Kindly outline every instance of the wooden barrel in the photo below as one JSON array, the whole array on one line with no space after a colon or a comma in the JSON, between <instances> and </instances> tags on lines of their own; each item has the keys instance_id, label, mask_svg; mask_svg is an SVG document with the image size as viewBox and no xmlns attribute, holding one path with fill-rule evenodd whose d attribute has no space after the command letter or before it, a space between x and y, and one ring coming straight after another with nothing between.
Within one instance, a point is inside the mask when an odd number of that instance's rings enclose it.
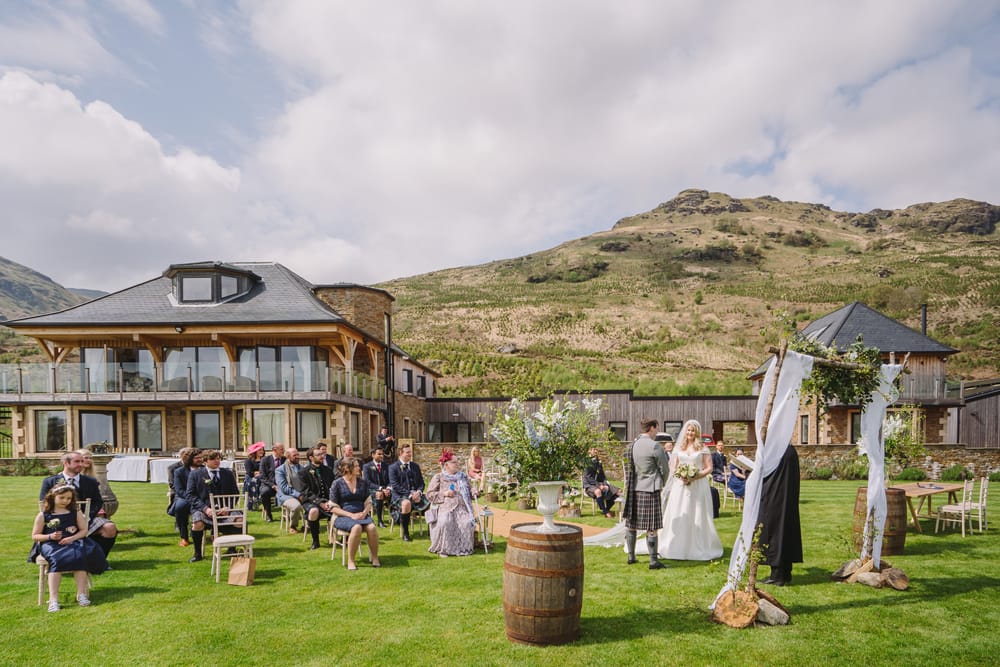
<instances>
[{"instance_id":1,"label":"wooden barrel","mask_svg":"<svg viewBox=\"0 0 1000 667\"><path fill-rule=\"evenodd\" d=\"M905 490L887 487L886 492L887 509L886 520L883 535L882 556L897 555L904 553L906 532L908 523L908 513ZM867 487L859 487L857 494L854 510L853 527L855 549L859 554L861 550L867 514Z\"/></svg>"},{"instance_id":2,"label":"wooden barrel","mask_svg":"<svg viewBox=\"0 0 1000 667\"><path fill-rule=\"evenodd\" d=\"M513 525L507 543L503 576L503 600L506 635L510 641L534 645L555 645L568 643L579 639L584 573L582 528L558 523L563 532L551 534L530 532L529 528L541 525L529 523Z\"/></svg>"}]
</instances>

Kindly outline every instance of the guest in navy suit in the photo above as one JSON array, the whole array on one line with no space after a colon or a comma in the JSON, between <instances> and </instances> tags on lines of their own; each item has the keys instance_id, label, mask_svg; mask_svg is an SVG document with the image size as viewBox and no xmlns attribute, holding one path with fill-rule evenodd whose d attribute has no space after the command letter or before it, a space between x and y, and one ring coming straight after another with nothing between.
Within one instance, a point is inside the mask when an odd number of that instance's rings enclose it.
<instances>
[{"instance_id":1,"label":"guest in navy suit","mask_svg":"<svg viewBox=\"0 0 1000 667\"><path fill-rule=\"evenodd\" d=\"M235 475L231 469L221 467L221 454L216 450L203 451L204 467L191 470L188 479L186 494L191 506L192 529L191 534L194 546L194 555L189 562L196 562L203 559L203 536L206 523L211 523L212 517L210 494L240 494Z\"/></svg>"},{"instance_id":2,"label":"guest in navy suit","mask_svg":"<svg viewBox=\"0 0 1000 667\"><path fill-rule=\"evenodd\" d=\"M44 478L38 500L43 501L50 489L59 484L68 484L73 487L79 499L90 499L88 534L100 547L105 555L109 554L116 540L117 532L116 525L106 518L98 480L81 474L84 463L83 455L75 451L64 453L61 458L63 469L62 473Z\"/></svg>"},{"instance_id":3,"label":"guest in navy suit","mask_svg":"<svg viewBox=\"0 0 1000 667\"><path fill-rule=\"evenodd\" d=\"M391 500L392 494L389 475L389 466L384 463L385 454L382 447L378 447L373 452L372 461L363 465L363 477L368 484L371 494L378 527L383 527L385 524L383 520L383 510L387 501Z\"/></svg>"},{"instance_id":4,"label":"guest in navy suit","mask_svg":"<svg viewBox=\"0 0 1000 667\"><path fill-rule=\"evenodd\" d=\"M403 541L412 541L409 533L410 515L413 510L424 511L430 506L430 502L423 493L425 485L419 465L412 461L412 446L405 445L400 449L399 458L389 469L389 475L391 490L391 510L398 515L403 535Z\"/></svg>"},{"instance_id":5,"label":"guest in navy suit","mask_svg":"<svg viewBox=\"0 0 1000 667\"><path fill-rule=\"evenodd\" d=\"M302 486L300 500L305 513L307 526L312 538L311 550L319 549L319 527L321 518L330 519L332 515L333 504L329 497L331 487L335 479L333 470L323 464L323 455L321 447L314 447L307 452L308 464L301 469L299 475Z\"/></svg>"}]
</instances>

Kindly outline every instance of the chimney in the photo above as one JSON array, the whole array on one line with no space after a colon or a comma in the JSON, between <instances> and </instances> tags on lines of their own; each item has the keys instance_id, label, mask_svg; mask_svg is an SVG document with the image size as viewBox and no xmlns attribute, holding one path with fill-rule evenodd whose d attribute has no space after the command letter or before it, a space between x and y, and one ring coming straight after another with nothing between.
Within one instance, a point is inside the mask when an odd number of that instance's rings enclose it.
<instances>
[{"instance_id":1,"label":"chimney","mask_svg":"<svg viewBox=\"0 0 1000 667\"><path fill-rule=\"evenodd\" d=\"M921 304L921 333L926 336L927 332L927 304Z\"/></svg>"}]
</instances>

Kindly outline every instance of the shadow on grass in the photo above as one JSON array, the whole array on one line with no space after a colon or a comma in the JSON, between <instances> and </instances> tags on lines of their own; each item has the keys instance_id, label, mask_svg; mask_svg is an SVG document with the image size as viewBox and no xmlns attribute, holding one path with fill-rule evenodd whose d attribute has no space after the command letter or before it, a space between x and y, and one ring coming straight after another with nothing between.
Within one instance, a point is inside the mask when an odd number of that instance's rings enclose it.
<instances>
[{"instance_id":1,"label":"shadow on grass","mask_svg":"<svg viewBox=\"0 0 1000 667\"><path fill-rule=\"evenodd\" d=\"M796 604L794 608L794 615L806 615L812 613L828 613L833 610L844 609L855 609L873 606L882 606L891 600L893 605L909 605L930 602L941 602L950 598L974 592L978 593L990 589L1000 589L1000 579L991 577L961 577L959 578L942 578L911 580L911 587L908 591L880 590L872 589L873 596L867 598L814 605ZM853 584L836 584L850 587Z\"/></svg>"},{"instance_id":2,"label":"shadow on grass","mask_svg":"<svg viewBox=\"0 0 1000 667\"><path fill-rule=\"evenodd\" d=\"M113 572L120 571L133 571L152 570L165 565L173 565L173 562L167 562L163 560L142 559L136 560L117 560L114 558L117 548L111 552L108 560Z\"/></svg>"},{"instance_id":3,"label":"shadow on grass","mask_svg":"<svg viewBox=\"0 0 1000 667\"><path fill-rule=\"evenodd\" d=\"M170 591L170 587L136 586L110 586L106 587L95 587L95 591L93 595L96 604L103 604L111 602L118 602L128 600L134 598L141 598L153 593L164 593Z\"/></svg>"}]
</instances>

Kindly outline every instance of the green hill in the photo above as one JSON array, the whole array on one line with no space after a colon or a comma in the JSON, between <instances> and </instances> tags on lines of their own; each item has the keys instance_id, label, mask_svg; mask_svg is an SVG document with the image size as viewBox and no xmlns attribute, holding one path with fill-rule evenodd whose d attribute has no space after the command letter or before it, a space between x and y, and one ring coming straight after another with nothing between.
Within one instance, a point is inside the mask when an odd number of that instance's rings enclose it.
<instances>
[{"instance_id":1,"label":"green hill","mask_svg":"<svg viewBox=\"0 0 1000 667\"><path fill-rule=\"evenodd\" d=\"M977 378L1000 375L1000 348L996 332L1000 317L1000 207L970 200L919 204L899 210L876 210L860 214L834 211L823 205L781 201L770 196L742 200L700 190L687 190L653 210L618 221L611 229L527 256L419 275L379 285L397 296L394 339L409 352L445 374L441 388L449 395L496 395L525 390L540 393L556 388L626 388L653 395L748 393L747 373L761 363L769 338L760 336L782 310L804 323L853 300L861 300L919 331L921 303L929 304L928 335L963 351L948 362L953 377Z\"/></svg>"}]
</instances>

